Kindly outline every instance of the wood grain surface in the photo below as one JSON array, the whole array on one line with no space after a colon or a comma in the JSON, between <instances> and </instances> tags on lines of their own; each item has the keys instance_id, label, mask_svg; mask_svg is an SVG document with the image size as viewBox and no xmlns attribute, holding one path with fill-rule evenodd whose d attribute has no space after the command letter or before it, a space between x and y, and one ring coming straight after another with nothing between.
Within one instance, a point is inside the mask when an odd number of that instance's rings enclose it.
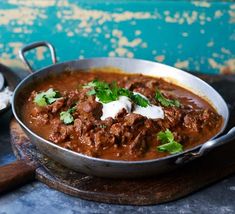
<instances>
[{"instance_id":1,"label":"wood grain surface","mask_svg":"<svg viewBox=\"0 0 235 214\"><path fill-rule=\"evenodd\" d=\"M19 186L27 183L35 179L35 170L36 168L32 165L29 164L23 160L17 160L17 161L7 165L3 166L0 167L0 193L3 193Z\"/></svg>"},{"instance_id":2,"label":"wood grain surface","mask_svg":"<svg viewBox=\"0 0 235 214\"><path fill-rule=\"evenodd\" d=\"M147 178L135 179L107 179L90 176L70 170L66 168L40 153L28 139L16 121L13 119L10 125L11 135L11 141L14 152L18 159L22 159L26 162L34 165L36 170L35 174L36 178L50 187L68 194L85 199L109 203L140 205L156 204L171 201L183 197L196 191L208 185L210 185L234 173L235 171L235 141L229 143L218 148L199 159L189 163L182 167L170 173ZM235 125L235 80L234 76L205 76L200 76L214 86L223 96L228 104L231 112L228 129Z\"/></svg>"}]
</instances>

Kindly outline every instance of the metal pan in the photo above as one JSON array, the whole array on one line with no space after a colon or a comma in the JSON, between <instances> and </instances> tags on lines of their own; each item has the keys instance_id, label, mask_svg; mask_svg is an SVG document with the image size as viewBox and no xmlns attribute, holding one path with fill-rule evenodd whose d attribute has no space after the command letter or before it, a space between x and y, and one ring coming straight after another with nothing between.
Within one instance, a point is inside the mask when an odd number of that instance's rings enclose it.
<instances>
[{"instance_id":1,"label":"metal pan","mask_svg":"<svg viewBox=\"0 0 235 214\"><path fill-rule=\"evenodd\" d=\"M162 173L171 170L184 163L199 157L203 155L214 148L227 142L235 137L235 128L233 128L224 136L217 138L216 137L223 132L227 124L229 117L229 113L228 108L223 98L209 85L200 79L184 71L159 63L138 59L116 58L96 58L76 60L60 63L56 63L56 54L52 45L46 42L38 42L25 46L20 52L20 57L29 68L31 74L22 81L17 87L14 92L12 106L13 114L30 139L37 147L41 151L53 159L66 166L74 170L82 172L87 174L104 177L112 177L117 178L147 176ZM180 85L207 99L216 108L218 112L224 118L224 123L220 130L210 141L181 153L157 159L140 161L130 161L108 160L91 157L65 149L51 142L44 139L36 134L26 126L22 120L21 113L21 95L29 85L43 79L48 77L51 74L59 74L64 71L75 71L83 69L87 69L97 67L105 67L107 66L117 67L128 73L140 73L157 77L161 77L167 79L174 80L176 84ZM53 64L38 71L34 72L24 55L26 52L40 46L47 46L51 52Z\"/></svg>"}]
</instances>

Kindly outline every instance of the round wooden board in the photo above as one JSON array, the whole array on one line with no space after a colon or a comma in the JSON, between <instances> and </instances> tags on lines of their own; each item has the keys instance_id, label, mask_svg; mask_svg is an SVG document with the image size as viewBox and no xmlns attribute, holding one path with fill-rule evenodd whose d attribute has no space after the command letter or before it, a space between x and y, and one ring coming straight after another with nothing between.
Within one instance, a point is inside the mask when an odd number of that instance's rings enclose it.
<instances>
[{"instance_id":1,"label":"round wooden board","mask_svg":"<svg viewBox=\"0 0 235 214\"><path fill-rule=\"evenodd\" d=\"M220 147L202 158L186 165L170 173L149 178L123 180L99 178L79 173L64 167L41 153L35 147L29 140L17 122L13 119L10 125L12 147L16 157L34 165L36 169L36 179L46 184L50 187L62 192L85 199L101 202L122 204L139 205L145 205L156 204L171 201L187 195L207 185L215 182L235 172L235 141ZM218 84L219 88L229 103L232 111L230 112L235 112L235 104L233 100L234 94L230 92L234 90L234 77L231 81L226 80ZM207 81L217 84L222 79L215 78L211 78ZM235 122L234 113L232 113L229 127L234 126Z\"/></svg>"}]
</instances>

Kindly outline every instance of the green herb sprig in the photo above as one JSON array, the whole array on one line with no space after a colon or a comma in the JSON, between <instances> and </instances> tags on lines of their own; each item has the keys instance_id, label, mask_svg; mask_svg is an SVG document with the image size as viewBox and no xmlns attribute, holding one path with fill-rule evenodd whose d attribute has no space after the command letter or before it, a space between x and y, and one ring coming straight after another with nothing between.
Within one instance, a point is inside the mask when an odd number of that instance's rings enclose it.
<instances>
[{"instance_id":1,"label":"green herb sprig","mask_svg":"<svg viewBox=\"0 0 235 214\"><path fill-rule=\"evenodd\" d=\"M176 106L174 107L180 107L180 102L178 100L174 100L168 99L165 97L164 96L159 90L157 90L155 95L155 99L159 102L162 103L160 104L166 107L170 107L168 106L172 107Z\"/></svg>"},{"instance_id":2,"label":"green herb sprig","mask_svg":"<svg viewBox=\"0 0 235 214\"><path fill-rule=\"evenodd\" d=\"M139 94L135 94L131 91L125 88L119 88L116 83L117 82L111 82L113 83L109 84L108 83L96 80L94 80L83 86L83 88L93 88L86 94L91 95L96 95L101 102L103 103L107 103L118 100L119 97L122 96L126 96L130 98L134 103L142 107L146 107L149 105L149 101L140 95Z\"/></svg>"},{"instance_id":3,"label":"green herb sprig","mask_svg":"<svg viewBox=\"0 0 235 214\"><path fill-rule=\"evenodd\" d=\"M183 146L181 144L174 140L174 137L172 132L168 129L167 128L165 132L161 131L157 134L157 139L161 141L162 145L161 145L157 147L158 151L163 152L169 152L171 154L175 154L183 151Z\"/></svg>"},{"instance_id":4,"label":"green herb sprig","mask_svg":"<svg viewBox=\"0 0 235 214\"><path fill-rule=\"evenodd\" d=\"M67 125L68 124L70 124L74 122L74 118L72 114L76 111L76 106L75 106L71 108L66 111L62 111L60 114L60 120L64 122L63 123Z\"/></svg>"},{"instance_id":5,"label":"green herb sprig","mask_svg":"<svg viewBox=\"0 0 235 214\"><path fill-rule=\"evenodd\" d=\"M91 95L96 95L99 99L100 101L104 103L108 103L112 101L118 100L117 87L115 83L109 84L108 83L96 80L92 80L94 81L87 83L89 84L84 85L83 88L93 88L86 94Z\"/></svg>"},{"instance_id":6,"label":"green herb sprig","mask_svg":"<svg viewBox=\"0 0 235 214\"><path fill-rule=\"evenodd\" d=\"M49 89L45 92L43 92L39 93L35 96L34 101L37 105L42 107L45 106L49 105L53 103L61 97L60 93L59 92L54 90L54 89L51 88Z\"/></svg>"},{"instance_id":7,"label":"green herb sprig","mask_svg":"<svg viewBox=\"0 0 235 214\"><path fill-rule=\"evenodd\" d=\"M130 98L134 103L142 107L147 107L149 105L149 101L140 95L138 94L132 94Z\"/></svg>"},{"instance_id":8,"label":"green herb sprig","mask_svg":"<svg viewBox=\"0 0 235 214\"><path fill-rule=\"evenodd\" d=\"M105 129L106 127L107 129L107 126L102 124L98 126L100 127L99 128Z\"/></svg>"}]
</instances>

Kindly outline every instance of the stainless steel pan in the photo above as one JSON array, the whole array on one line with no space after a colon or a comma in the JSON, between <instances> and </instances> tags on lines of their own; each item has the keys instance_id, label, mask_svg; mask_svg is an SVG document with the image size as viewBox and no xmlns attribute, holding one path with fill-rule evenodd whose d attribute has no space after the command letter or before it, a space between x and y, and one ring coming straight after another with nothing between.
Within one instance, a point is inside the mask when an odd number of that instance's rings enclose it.
<instances>
[{"instance_id":1,"label":"stainless steel pan","mask_svg":"<svg viewBox=\"0 0 235 214\"><path fill-rule=\"evenodd\" d=\"M25 46L20 52L20 57L30 70L31 74L20 83L15 90L13 97L12 109L15 117L28 136L38 149L53 159L66 166L77 171L92 175L104 177L112 177L116 178L121 177L128 177L147 176L162 173L173 169L181 164L199 157L203 155L214 148L227 142L235 137L235 128L233 128L224 136L217 138L216 137L223 132L227 124L229 116L228 108L224 100L217 91L200 79L190 74L178 69L159 63L138 59L116 58L96 58L76 60L61 63L57 63L55 51L52 45L46 42L38 42ZM53 143L44 139L36 134L25 125L21 117L21 98L20 94L24 93L25 88L30 84L45 78L51 74L59 74L64 71L74 71L96 67L105 67L107 66L117 67L128 73L140 73L157 77L161 77L172 81L206 98L216 108L218 112L224 118L224 123L219 132L209 141L203 144L175 155L171 155L163 158L141 161L130 161L108 160L91 157L68 150L64 148L60 147ZM34 72L24 55L26 52L40 46L45 46L49 48L51 52L53 64L49 66Z\"/></svg>"}]
</instances>

